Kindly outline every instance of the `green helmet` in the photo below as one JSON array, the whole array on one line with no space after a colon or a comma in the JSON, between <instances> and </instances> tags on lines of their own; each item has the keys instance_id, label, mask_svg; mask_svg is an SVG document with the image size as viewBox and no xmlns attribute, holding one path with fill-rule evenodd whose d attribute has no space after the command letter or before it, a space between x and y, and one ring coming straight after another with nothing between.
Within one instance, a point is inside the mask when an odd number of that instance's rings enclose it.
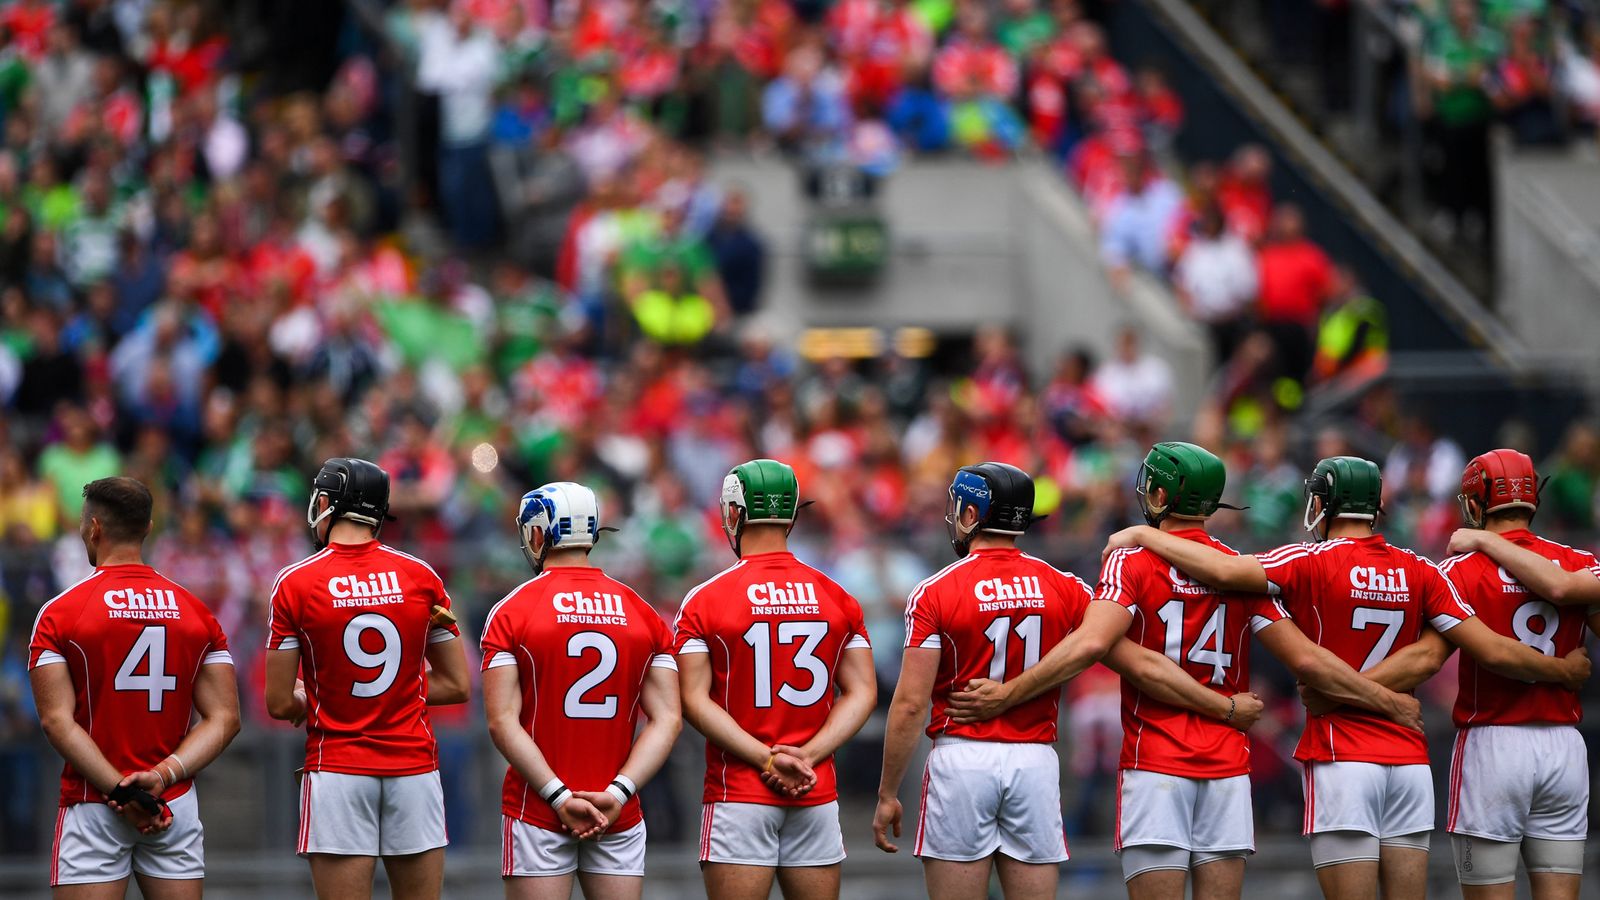
<instances>
[{"instance_id":1,"label":"green helmet","mask_svg":"<svg viewBox=\"0 0 1600 900\"><path fill-rule=\"evenodd\" d=\"M1382 477L1377 463L1357 457L1340 456L1325 458L1317 463L1311 476L1305 482L1306 504L1302 523L1308 532L1317 535L1317 526L1327 519L1352 519L1374 523L1381 509ZM1313 498L1321 498L1323 508L1312 518Z\"/></svg>"},{"instance_id":2,"label":"green helmet","mask_svg":"<svg viewBox=\"0 0 1600 900\"><path fill-rule=\"evenodd\" d=\"M736 555L740 554L740 541L745 524L780 524L792 527L799 507L798 484L793 467L778 461L764 458L749 461L734 467L725 477L720 500L724 530Z\"/></svg>"},{"instance_id":3,"label":"green helmet","mask_svg":"<svg viewBox=\"0 0 1600 900\"><path fill-rule=\"evenodd\" d=\"M1149 525L1156 526L1169 515L1197 519L1207 518L1218 509L1227 476L1222 460L1204 448L1188 442L1164 442L1153 445L1142 464L1137 487L1144 515ZM1166 504L1158 507L1154 502L1156 488L1166 489Z\"/></svg>"}]
</instances>

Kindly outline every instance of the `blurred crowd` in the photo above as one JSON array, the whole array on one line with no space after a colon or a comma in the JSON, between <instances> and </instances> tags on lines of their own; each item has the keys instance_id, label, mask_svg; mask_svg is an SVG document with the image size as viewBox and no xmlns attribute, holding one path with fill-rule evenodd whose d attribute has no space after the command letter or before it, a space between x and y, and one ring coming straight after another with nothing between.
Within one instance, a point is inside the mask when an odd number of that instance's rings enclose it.
<instances>
[{"instance_id":1,"label":"blurred crowd","mask_svg":"<svg viewBox=\"0 0 1600 900\"><path fill-rule=\"evenodd\" d=\"M1025 150L1056 158L1093 213L1107 267L1120 284L1137 268L1171 281L1186 310L1208 329L1220 364L1193 436L1224 454L1234 475L1228 497L1251 506L1218 522L1248 550L1295 538L1304 466L1316 456L1351 450L1387 456L1394 530L1430 552L1442 547L1463 452L1380 390L1345 427L1304 435L1290 421L1309 384L1380 373L1387 343L1382 306L1306 237L1299 211L1271 195L1269 156L1248 145L1228 160L1181 165L1169 151L1184 110L1155 68L1130 71L1110 55L1091 5L1068 0L732 0L728 2L475 0L334 4L325 81L305 91L244 50L250 19L232 4L199 0L11 0L0 9L0 760L41 772L23 662L34 611L88 567L75 532L84 482L115 473L138 477L157 493L150 561L211 605L231 636L251 727L270 728L258 703L266 593L275 572L311 551L302 511L311 472L329 455L365 455L391 472L394 516L382 537L433 562L448 581L469 632L526 571L511 525L514 499L537 483L566 478L595 486L612 526L598 556L670 617L685 589L731 561L714 514L721 478L732 464L762 454L794 462L809 506L795 535L800 549L863 600L885 683L894 681L903 597L947 557L943 492L956 466L983 458L1012 462L1036 474L1043 521L1031 541L1054 562L1093 579L1103 535L1136 519L1132 482L1144 448L1178 422L1171 369L1128 327L1107 354L1071 347L1043 377L1028 372L1008 331L991 328L935 357L801 355L759 319L767 250L740 187L707 177L705 152L731 142L886 176L902 153L952 151L996 161ZM1600 436L1580 426L1553 460L1549 521L1584 532L1594 527ZM1074 688L1074 765L1088 784L1115 763L1115 684L1093 677ZM36 810L24 791L0 803L0 850L30 847ZM1297 712L1280 677L1277 729L1291 732ZM1103 832L1106 811L1084 806L1075 829Z\"/></svg>"}]
</instances>

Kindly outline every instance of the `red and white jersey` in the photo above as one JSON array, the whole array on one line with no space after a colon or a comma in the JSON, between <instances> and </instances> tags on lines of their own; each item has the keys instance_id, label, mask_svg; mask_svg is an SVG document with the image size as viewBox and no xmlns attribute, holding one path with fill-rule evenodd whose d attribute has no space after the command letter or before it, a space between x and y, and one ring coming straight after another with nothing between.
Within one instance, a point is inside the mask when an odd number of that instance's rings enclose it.
<instances>
[{"instance_id":1,"label":"red and white jersey","mask_svg":"<svg viewBox=\"0 0 1600 900\"><path fill-rule=\"evenodd\" d=\"M1226 697L1249 689L1250 635L1288 616L1273 598L1262 595L1225 593L1192 580L1154 553L1139 547L1115 550L1103 567L1095 600L1113 602L1128 610L1132 617L1126 636L1143 647L1165 655L1198 681ZM1201 779L1230 778L1250 772L1248 736L1227 724L1147 696L1126 678L1121 681L1123 739L1119 767ZM1202 543L1233 556L1236 552L1200 528L1172 532L1173 536Z\"/></svg>"},{"instance_id":2,"label":"red and white jersey","mask_svg":"<svg viewBox=\"0 0 1600 900\"><path fill-rule=\"evenodd\" d=\"M1003 682L1020 674L1080 625L1092 592L1082 580L1013 548L977 549L920 584L909 596L905 614L907 648L940 649L940 662L933 693L928 736L950 735L982 741L1054 743L1057 737L1060 689L1045 692L991 720L973 724L954 724L948 714L949 693L963 689L972 679L985 678Z\"/></svg>"},{"instance_id":3,"label":"red and white jersey","mask_svg":"<svg viewBox=\"0 0 1600 900\"><path fill-rule=\"evenodd\" d=\"M767 745L802 745L820 730L835 700L835 672L845 649L870 648L860 604L841 587L788 552L749 554L725 571L688 592L675 621L674 650L679 655L709 653L712 672L711 695L745 731ZM831 757L815 766L816 786L800 799L780 796L761 782L759 772L708 743L703 802L738 802L782 806L820 805L837 799L835 769Z\"/></svg>"},{"instance_id":4,"label":"red and white jersey","mask_svg":"<svg viewBox=\"0 0 1600 900\"><path fill-rule=\"evenodd\" d=\"M1444 633L1475 614L1431 561L1408 550L1389 545L1381 534L1358 538L1340 538L1314 544L1289 545L1258 556L1273 590L1307 636L1359 671L1365 671L1418 639L1425 623ZM1427 764L1425 737L1377 714L1343 706L1329 715L1310 717L1294 756L1303 762L1356 761L1393 765Z\"/></svg>"},{"instance_id":5,"label":"red and white jersey","mask_svg":"<svg viewBox=\"0 0 1600 900\"><path fill-rule=\"evenodd\" d=\"M124 773L150 769L176 749L189 730L194 713L193 688L202 665L233 664L226 638L212 613L192 594L145 564L102 566L43 606L35 622L29 653L29 669L61 663L68 667L75 692L75 718L112 766ZM60 806L104 802L105 797L68 764L61 777ZM170 801L190 790L189 780L176 782L162 795Z\"/></svg>"},{"instance_id":6,"label":"red and white jersey","mask_svg":"<svg viewBox=\"0 0 1600 900\"><path fill-rule=\"evenodd\" d=\"M593 567L550 567L509 594L490 611L481 643L484 670L515 665L523 694L520 720L560 780L575 791L604 791L621 768L633 746L643 683L652 665L676 670L668 627L652 607L627 586ZM503 814L550 831L563 831L554 812L513 768L508 768L501 793ZM628 801L611 827L614 831L627 830L642 819L637 796Z\"/></svg>"},{"instance_id":7,"label":"red and white jersey","mask_svg":"<svg viewBox=\"0 0 1600 900\"><path fill-rule=\"evenodd\" d=\"M1533 594L1490 557L1478 552L1445 559L1438 567L1489 628L1551 656L1564 656L1584 643L1588 607L1558 606ZM1459 690L1452 717L1456 726L1538 724L1577 724L1581 719L1581 705L1578 694L1554 683L1527 683L1492 673L1469 654L1462 654L1459 664ZM1540 538L1524 528L1502 533L1507 541L1543 556L1568 571L1588 570L1600 578L1600 563L1593 554Z\"/></svg>"},{"instance_id":8,"label":"red and white jersey","mask_svg":"<svg viewBox=\"0 0 1600 900\"><path fill-rule=\"evenodd\" d=\"M394 777L422 773L437 769L436 745L426 709L426 648L430 644L459 638L457 626L437 627L431 623L432 607L452 605L442 580L427 563L373 540L358 544L335 544L281 571L271 592L268 649L299 649L308 707L305 770Z\"/></svg>"}]
</instances>

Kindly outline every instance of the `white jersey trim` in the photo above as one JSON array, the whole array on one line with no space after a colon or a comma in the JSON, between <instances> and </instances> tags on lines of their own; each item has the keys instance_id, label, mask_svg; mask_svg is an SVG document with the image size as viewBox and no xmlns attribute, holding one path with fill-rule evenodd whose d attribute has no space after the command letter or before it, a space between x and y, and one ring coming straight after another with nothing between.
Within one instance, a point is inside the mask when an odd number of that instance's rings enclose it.
<instances>
[{"instance_id":1,"label":"white jersey trim","mask_svg":"<svg viewBox=\"0 0 1600 900\"><path fill-rule=\"evenodd\" d=\"M434 627L429 630L427 643L431 645L457 639L458 635L443 627Z\"/></svg>"},{"instance_id":2,"label":"white jersey trim","mask_svg":"<svg viewBox=\"0 0 1600 900\"><path fill-rule=\"evenodd\" d=\"M32 668L40 668L44 666L56 664L63 664L67 663L67 659L59 653L49 650L40 651L39 657Z\"/></svg>"},{"instance_id":3,"label":"white jersey trim","mask_svg":"<svg viewBox=\"0 0 1600 900\"><path fill-rule=\"evenodd\" d=\"M856 649L871 649L870 642L863 636L859 634L853 634L845 644L843 649L847 650Z\"/></svg>"},{"instance_id":4,"label":"white jersey trim","mask_svg":"<svg viewBox=\"0 0 1600 900\"><path fill-rule=\"evenodd\" d=\"M300 649L300 644L297 636L289 636L280 641L276 647L270 647L267 649L288 650L296 650Z\"/></svg>"},{"instance_id":5,"label":"white jersey trim","mask_svg":"<svg viewBox=\"0 0 1600 900\"><path fill-rule=\"evenodd\" d=\"M503 651L497 651L491 657L484 668L490 669L510 666L515 667L517 663L515 655L511 653Z\"/></svg>"},{"instance_id":6,"label":"white jersey trim","mask_svg":"<svg viewBox=\"0 0 1600 900\"><path fill-rule=\"evenodd\" d=\"M709 647L706 641L700 638L690 638L685 641L683 647L677 651L680 654L689 654L693 653L704 654L709 654Z\"/></svg>"},{"instance_id":7,"label":"white jersey trim","mask_svg":"<svg viewBox=\"0 0 1600 900\"><path fill-rule=\"evenodd\" d=\"M678 668L675 658L671 654L663 653L659 653L653 655L649 664L650 668L665 668L676 672Z\"/></svg>"},{"instance_id":8,"label":"white jersey trim","mask_svg":"<svg viewBox=\"0 0 1600 900\"><path fill-rule=\"evenodd\" d=\"M226 650L208 652L202 659L202 665L214 665L225 664L232 665L234 662L230 652Z\"/></svg>"}]
</instances>

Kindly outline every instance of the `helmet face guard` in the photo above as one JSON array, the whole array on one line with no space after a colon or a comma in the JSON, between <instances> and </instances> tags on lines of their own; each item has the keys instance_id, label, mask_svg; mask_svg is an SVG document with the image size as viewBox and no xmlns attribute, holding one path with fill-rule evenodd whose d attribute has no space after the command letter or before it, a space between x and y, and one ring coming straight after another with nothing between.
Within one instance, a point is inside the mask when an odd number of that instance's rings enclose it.
<instances>
[{"instance_id":1,"label":"helmet face guard","mask_svg":"<svg viewBox=\"0 0 1600 900\"><path fill-rule=\"evenodd\" d=\"M1467 464L1461 478L1461 491L1456 497L1466 527L1483 528L1488 517L1492 514L1515 509L1527 510L1530 517L1537 511L1545 481L1539 481L1533 462L1526 454L1510 449L1496 449L1480 455Z\"/></svg>"},{"instance_id":2,"label":"helmet face guard","mask_svg":"<svg viewBox=\"0 0 1600 900\"><path fill-rule=\"evenodd\" d=\"M725 476L719 501L722 528L735 557L742 557L742 536L748 524L783 524L786 537L793 530L799 509L810 504L799 500L798 481L793 468L782 462L770 459L756 459L736 466Z\"/></svg>"},{"instance_id":3,"label":"helmet face guard","mask_svg":"<svg viewBox=\"0 0 1600 900\"><path fill-rule=\"evenodd\" d=\"M1136 479L1135 490L1140 502L1140 508L1146 523L1152 527L1158 527L1171 511L1170 499L1168 504L1156 506L1154 498L1157 487L1154 483L1153 473L1149 465L1146 463L1141 465Z\"/></svg>"},{"instance_id":4,"label":"helmet face guard","mask_svg":"<svg viewBox=\"0 0 1600 900\"><path fill-rule=\"evenodd\" d=\"M1371 461L1355 457L1333 457L1319 461L1311 476L1304 480L1305 502L1302 524L1316 541L1326 540L1332 519L1346 519L1375 524L1381 509L1381 471ZM1314 510L1316 500L1320 500L1320 509Z\"/></svg>"},{"instance_id":5,"label":"helmet face guard","mask_svg":"<svg viewBox=\"0 0 1600 900\"><path fill-rule=\"evenodd\" d=\"M1304 480L1304 491L1305 503L1302 519L1304 530L1312 535L1318 543L1326 538L1326 528L1319 531L1318 526L1327 520L1329 485L1328 480L1318 474ZM1321 506L1313 519L1314 500L1322 500Z\"/></svg>"},{"instance_id":6,"label":"helmet face guard","mask_svg":"<svg viewBox=\"0 0 1600 900\"><path fill-rule=\"evenodd\" d=\"M957 497L953 489L947 492L946 512L944 518L950 543L957 557L965 557L970 551L970 544L979 527L977 520L969 527L964 527L961 523L961 513L972 505ZM980 520L983 512L979 511Z\"/></svg>"},{"instance_id":7,"label":"helmet face guard","mask_svg":"<svg viewBox=\"0 0 1600 900\"><path fill-rule=\"evenodd\" d=\"M389 481L387 473L369 461L352 458L334 458L326 461L314 478L308 502L306 521L318 551L327 547L333 523L341 519L348 519L371 528L376 539L385 521L393 518L388 515ZM319 512L318 505L322 497L327 499L327 507ZM322 527L324 521L329 523L325 531Z\"/></svg>"},{"instance_id":8,"label":"helmet face guard","mask_svg":"<svg viewBox=\"0 0 1600 900\"><path fill-rule=\"evenodd\" d=\"M515 520L518 530L521 551L535 573L543 572L547 555L552 548L587 550L596 545L600 532L615 530L601 526L598 501L591 489L573 482L554 482L529 492L522 497Z\"/></svg>"}]
</instances>

